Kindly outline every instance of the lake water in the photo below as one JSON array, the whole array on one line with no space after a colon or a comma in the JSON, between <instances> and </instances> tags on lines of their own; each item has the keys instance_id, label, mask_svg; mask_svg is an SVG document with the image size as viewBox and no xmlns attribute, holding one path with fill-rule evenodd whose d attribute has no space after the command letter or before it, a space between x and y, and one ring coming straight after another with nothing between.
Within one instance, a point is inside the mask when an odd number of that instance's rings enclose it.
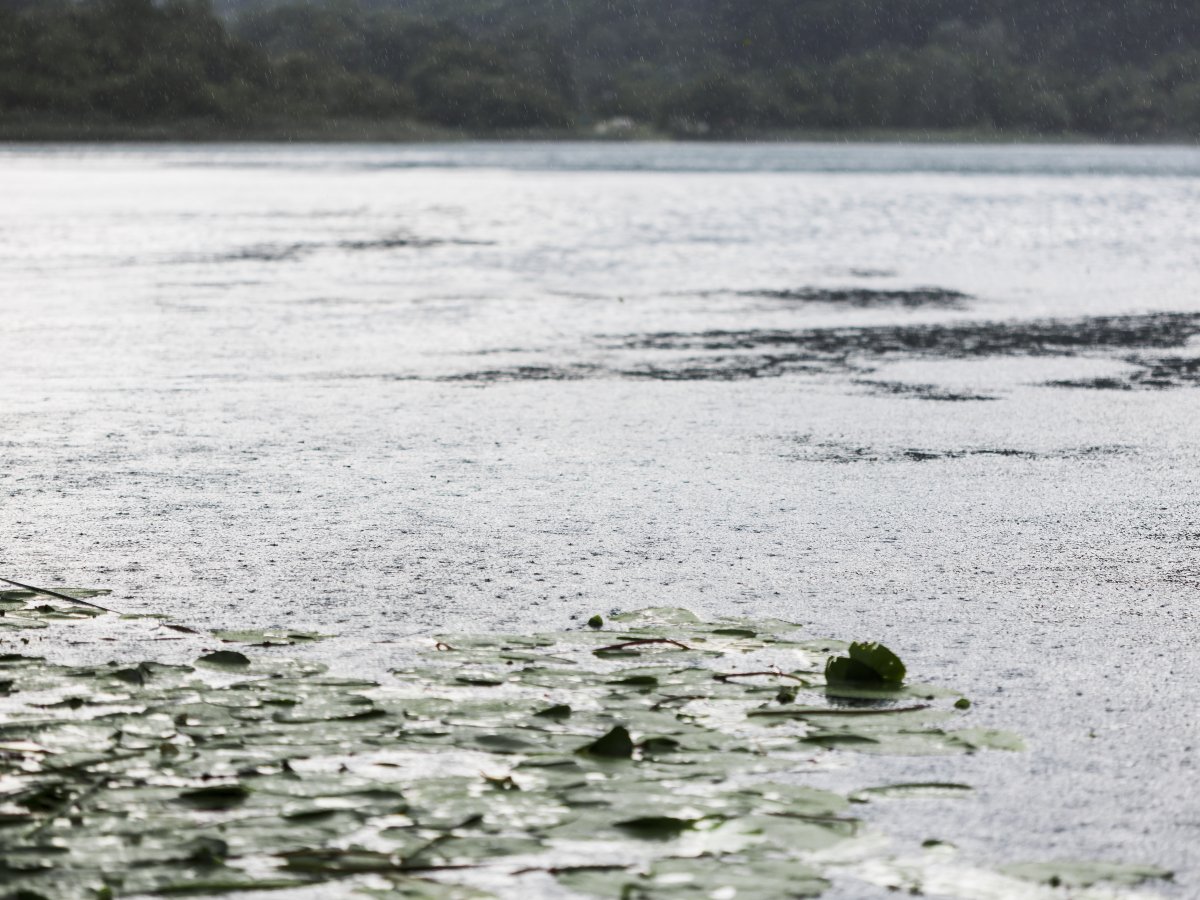
<instances>
[{"instance_id":1,"label":"lake water","mask_svg":"<svg viewBox=\"0 0 1200 900\"><path fill-rule=\"evenodd\" d=\"M647 605L792 618L820 636L885 640L920 678L954 684L973 698L975 723L1024 732L1029 753L880 761L829 777L832 786L949 779L977 785L976 799L868 810L892 835L953 840L978 859L1104 858L1157 863L1180 871L1172 895L1200 894L1200 796L1196 784L1200 552L1200 149L1037 146L459 144L402 146L0 147L1 572L22 581L110 586L120 607L200 624L310 626L342 635L312 651L369 675L390 664L388 639L440 626L518 629Z\"/></svg>"}]
</instances>

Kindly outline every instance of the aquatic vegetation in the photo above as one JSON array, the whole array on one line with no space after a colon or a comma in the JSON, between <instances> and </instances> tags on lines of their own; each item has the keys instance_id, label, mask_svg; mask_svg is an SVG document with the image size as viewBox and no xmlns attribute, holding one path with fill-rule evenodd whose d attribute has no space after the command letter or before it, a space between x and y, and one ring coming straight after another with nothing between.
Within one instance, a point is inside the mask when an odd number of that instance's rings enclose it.
<instances>
[{"instance_id":1,"label":"aquatic vegetation","mask_svg":"<svg viewBox=\"0 0 1200 900\"><path fill-rule=\"evenodd\" d=\"M848 656L828 659L825 669L825 676L828 683L899 684L903 683L907 670L897 655L886 647L877 643L852 643L848 649Z\"/></svg>"},{"instance_id":2,"label":"aquatic vegetation","mask_svg":"<svg viewBox=\"0 0 1200 900\"><path fill-rule=\"evenodd\" d=\"M66 666L14 652L0 656L0 867L4 896L22 900L219 894L337 885L338 894L395 898L512 896L554 882L582 896L643 898L706 897L766 898L819 896L839 875L908 888L926 878L986 883L988 897L1030 897L1031 880L1084 886L1111 870L1063 868L984 873L949 859L942 845L915 859L895 860L885 842L851 814L852 803L969 795L969 786L949 783L878 786L847 797L804 784L804 775L838 758L852 766L855 753L956 754L1020 749L1018 737L964 726L952 691L905 683L904 663L883 645L808 639L788 622L733 619L705 622L683 609L648 609L574 631L526 635L439 635L383 680L334 676L318 663L281 655L274 645L315 637L291 632L216 632L224 641L273 646L265 656L224 648L199 655L190 666L153 663ZM4 628L45 628L71 617L30 592L3 592ZM1163 872L1116 866L1111 877L1128 884Z\"/></svg>"},{"instance_id":3,"label":"aquatic vegetation","mask_svg":"<svg viewBox=\"0 0 1200 900\"><path fill-rule=\"evenodd\" d=\"M0 591L0 632L45 628L54 623L87 620L105 615L107 611L102 607L88 603L87 598L102 596L107 591L76 588L61 588L62 592L69 592L70 600L56 598L52 595L25 588Z\"/></svg>"},{"instance_id":4,"label":"aquatic vegetation","mask_svg":"<svg viewBox=\"0 0 1200 900\"><path fill-rule=\"evenodd\" d=\"M1007 874L1056 887L1083 888L1106 882L1115 884L1136 885L1150 879L1170 878L1172 873L1159 867L1098 862L1074 861L1060 861L1045 863L1026 863L1004 867Z\"/></svg>"},{"instance_id":5,"label":"aquatic vegetation","mask_svg":"<svg viewBox=\"0 0 1200 900\"><path fill-rule=\"evenodd\" d=\"M287 646L321 640L324 636L320 634L279 629L257 630L238 629L240 630L216 630L211 633L222 641L247 644L255 646Z\"/></svg>"}]
</instances>

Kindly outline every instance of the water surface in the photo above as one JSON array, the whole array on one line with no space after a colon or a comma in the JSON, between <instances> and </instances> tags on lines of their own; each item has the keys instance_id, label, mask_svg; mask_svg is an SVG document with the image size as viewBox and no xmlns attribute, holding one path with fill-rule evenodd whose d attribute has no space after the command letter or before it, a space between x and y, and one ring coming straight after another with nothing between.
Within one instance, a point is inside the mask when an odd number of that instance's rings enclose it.
<instances>
[{"instance_id":1,"label":"water surface","mask_svg":"<svg viewBox=\"0 0 1200 900\"><path fill-rule=\"evenodd\" d=\"M0 439L4 447L2 568L20 580L111 586L125 609L164 612L193 623L308 626L344 635L314 651L369 673L389 665L387 638L444 625L511 630L651 604L797 619L819 635L886 640L918 674L969 690L978 722L1029 735L1028 754L877 762L831 780L955 780L979 785L977 801L929 801L928 816L891 822L886 804L869 810L894 835L951 839L982 859L1101 857L1177 867L1180 897L1197 891L1195 756L1200 675L1196 641L1200 315L1200 155L1195 148L1031 146L459 144L408 146L7 147L0 151Z\"/></svg>"}]
</instances>

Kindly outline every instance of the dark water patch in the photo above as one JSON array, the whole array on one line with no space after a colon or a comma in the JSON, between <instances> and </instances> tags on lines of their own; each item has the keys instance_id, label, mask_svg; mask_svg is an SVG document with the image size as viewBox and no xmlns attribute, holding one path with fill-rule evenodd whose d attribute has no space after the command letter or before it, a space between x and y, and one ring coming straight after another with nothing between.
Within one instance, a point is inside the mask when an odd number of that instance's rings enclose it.
<instances>
[{"instance_id":1,"label":"dark water patch","mask_svg":"<svg viewBox=\"0 0 1200 900\"><path fill-rule=\"evenodd\" d=\"M931 384L917 384L887 381L855 380L855 384L867 387L872 394L896 396L914 399L949 402L989 401L999 399L995 396L958 392Z\"/></svg>"},{"instance_id":2,"label":"dark water patch","mask_svg":"<svg viewBox=\"0 0 1200 900\"><path fill-rule=\"evenodd\" d=\"M1167 349L1181 346L1200 332L1200 314L1173 313L1164 314L1019 321L793 330L710 331L694 333L666 332L620 338L617 346L632 349L673 350L760 350L789 347L796 355L814 360L843 361L853 356L921 356L945 358L967 358L993 356L1072 355L1087 351L1111 349Z\"/></svg>"},{"instance_id":3,"label":"dark water patch","mask_svg":"<svg viewBox=\"0 0 1200 900\"><path fill-rule=\"evenodd\" d=\"M1163 390L1200 384L1200 358L1167 357L1153 360L1141 359L1130 359L1125 361L1139 366L1137 370L1125 375L1078 380L1061 380L1046 382L1047 386L1101 390Z\"/></svg>"},{"instance_id":4,"label":"dark water patch","mask_svg":"<svg viewBox=\"0 0 1200 900\"><path fill-rule=\"evenodd\" d=\"M1130 448L1115 446L1092 446L1045 451L1006 447L940 448L902 447L881 447L834 441L815 441L809 435L793 439L795 447L783 455L789 459L806 462L851 463L917 463L987 457L1023 460L1076 460L1130 453Z\"/></svg>"},{"instance_id":5,"label":"dark water patch","mask_svg":"<svg viewBox=\"0 0 1200 900\"><path fill-rule=\"evenodd\" d=\"M395 234L379 238L326 242L260 243L217 254L187 254L177 258L176 263L218 263L251 261L262 262L292 262L322 250L339 250L353 252L411 249L418 250L450 245L459 246L489 246L495 242L452 238L430 238L404 234Z\"/></svg>"},{"instance_id":6,"label":"dark water patch","mask_svg":"<svg viewBox=\"0 0 1200 900\"><path fill-rule=\"evenodd\" d=\"M727 355L722 356L689 358L672 364L644 365L620 370L616 373L619 377L661 381L736 381L778 377L787 374L819 374L826 371L826 366L813 363L799 355Z\"/></svg>"},{"instance_id":7,"label":"dark water patch","mask_svg":"<svg viewBox=\"0 0 1200 900\"><path fill-rule=\"evenodd\" d=\"M1164 580L1169 583L1183 585L1191 587L1200 587L1200 566L1187 566L1172 570L1164 576Z\"/></svg>"},{"instance_id":8,"label":"dark water patch","mask_svg":"<svg viewBox=\"0 0 1200 900\"><path fill-rule=\"evenodd\" d=\"M603 338L605 349L625 351L695 351L694 355L674 355L621 364L531 365L447 375L438 380L482 382L607 378L667 381L736 381L779 377L788 374L869 376L877 359L913 358L968 359L996 356L1071 356L1110 351L1178 348L1200 332L1200 314L1164 314L1160 315L1095 317L1082 319L960 323L933 325L852 327L793 330L710 331L693 333L668 332ZM854 383L875 393L935 401L956 402L994 400L992 395L929 385L864 378ZM1196 360L1165 357L1146 364L1131 387L1168 387L1200 381ZM1058 386L1122 388L1123 384L1094 382L1054 382Z\"/></svg>"},{"instance_id":9,"label":"dark water patch","mask_svg":"<svg viewBox=\"0 0 1200 900\"><path fill-rule=\"evenodd\" d=\"M409 235L394 235L376 239L342 241L337 244L338 248L351 251L389 250L396 249L422 249L448 245L461 246L491 246L496 242L462 239L426 238Z\"/></svg>"},{"instance_id":10,"label":"dark water patch","mask_svg":"<svg viewBox=\"0 0 1200 900\"><path fill-rule=\"evenodd\" d=\"M785 374L821 374L829 371L827 366L810 362L807 358L795 355L752 355L748 354L690 358L668 363L614 367L597 364L527 365L488 369L441 376L434 379L443 382L491 383L525 381L574 381L597 378L656 381L737 381L778 377Z\"/></svg>"},{"instance_id":11,"label":"dark water patch","mask_svg":"<svg viewBox=\"0 0 1200 900\"><path fill-rule=\"evenodd\" d=\"M604 370L600 367L586 364L557 365L525 365L502 369L493 369L442 376L434 380L445 382L487 383L530 381L577 381L603 374Z\"/></svg>"},{"instance_id":12,"label":"dark water patch","mask_svg":"<svg viewBox=\"0 0 1200 900\"><path fill-rule=\"evenodd\" d=\"M1168 532L1158 531L1147 534L1147 537L1153 540L1170 545L1181 544L1200 549L1200 531Z\"/></svg>"},{"instance_id":13,"label":"dark water patch","mask_svg":"<svg viewBox=\"0 0 1200 900\"><path fill-rule=\"evenodd\" d=\"M190 262L236 262L247 261L270 262L284 262L296 260L311 253L321 245L314 243L297 242L288 244L260 244L250 246L226 253L205 257L199 259L193 258L184 260Z\"/></svg>"},{"instance_id":14,"label":"dark water patch","mask_svg":"<svg viewBox=\"0 0 1200 900\"><path fill-rule=\"evenodd\" d=\"M936 307L941 308L960 308L972 297L961 292L937 287L922 287L900 290L880 290L864 288L807 288L775 290L769 289L739 291L738 296L755 297L801 303L815 303L862 308L894 307L909 308Z\"/></svg>"},{"instance_id":15,"label":"dark water patch","mask_svg":"<svg viewBox=\"0 0 1200 900\"><path fill-rule=\"evenodd\" d=\"M340 241L337 245L340 249L354 251L383 250L409 248L425 248L435 246L445 242L439 240L397 236L385 238L366 240Z\"/></svg>"}]
</instances>

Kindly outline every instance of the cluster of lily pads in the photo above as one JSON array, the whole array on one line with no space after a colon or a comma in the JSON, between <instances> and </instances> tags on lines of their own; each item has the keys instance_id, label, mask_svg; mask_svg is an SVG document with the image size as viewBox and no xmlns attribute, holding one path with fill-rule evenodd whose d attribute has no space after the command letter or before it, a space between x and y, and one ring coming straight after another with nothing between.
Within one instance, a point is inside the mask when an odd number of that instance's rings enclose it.
<instances>
[{"instance_id":1,"label":"cluster of lily pads","mask_svg":"<svg viewBox=\"0 0 1200 900\"><path fill-rule=\"evenodd\" d=\"M950 754L1021 748L1015 735L961 725L968 703L953 691L905 684L904 664L883 646L807 639L786 621L702 621L684 610L649 609L571 631L529 635L442 635L385 680L334 677L318 663L233 645L280 645L317 638L301 633L226 632L189 666L154 663L65 666L13 652L0 655L0 897L18 900L214 895L273 890L300 897L463 898L515 896L739 899L819 896L838 872L909 892L949 885L954 896L1058 896L1046 883L1085 886L1105 878L1136 882L1159 871L1052 868L1005 875L960 867L934 846L914 861L885 858L880 840L853 815L854 804L883 794L960 793L963 785L899 785L846 797L805 785L801 775L844 753ZM104 615L105 611L23 591L0 592L0 634Z\"/></svg>"}]
</instances>

